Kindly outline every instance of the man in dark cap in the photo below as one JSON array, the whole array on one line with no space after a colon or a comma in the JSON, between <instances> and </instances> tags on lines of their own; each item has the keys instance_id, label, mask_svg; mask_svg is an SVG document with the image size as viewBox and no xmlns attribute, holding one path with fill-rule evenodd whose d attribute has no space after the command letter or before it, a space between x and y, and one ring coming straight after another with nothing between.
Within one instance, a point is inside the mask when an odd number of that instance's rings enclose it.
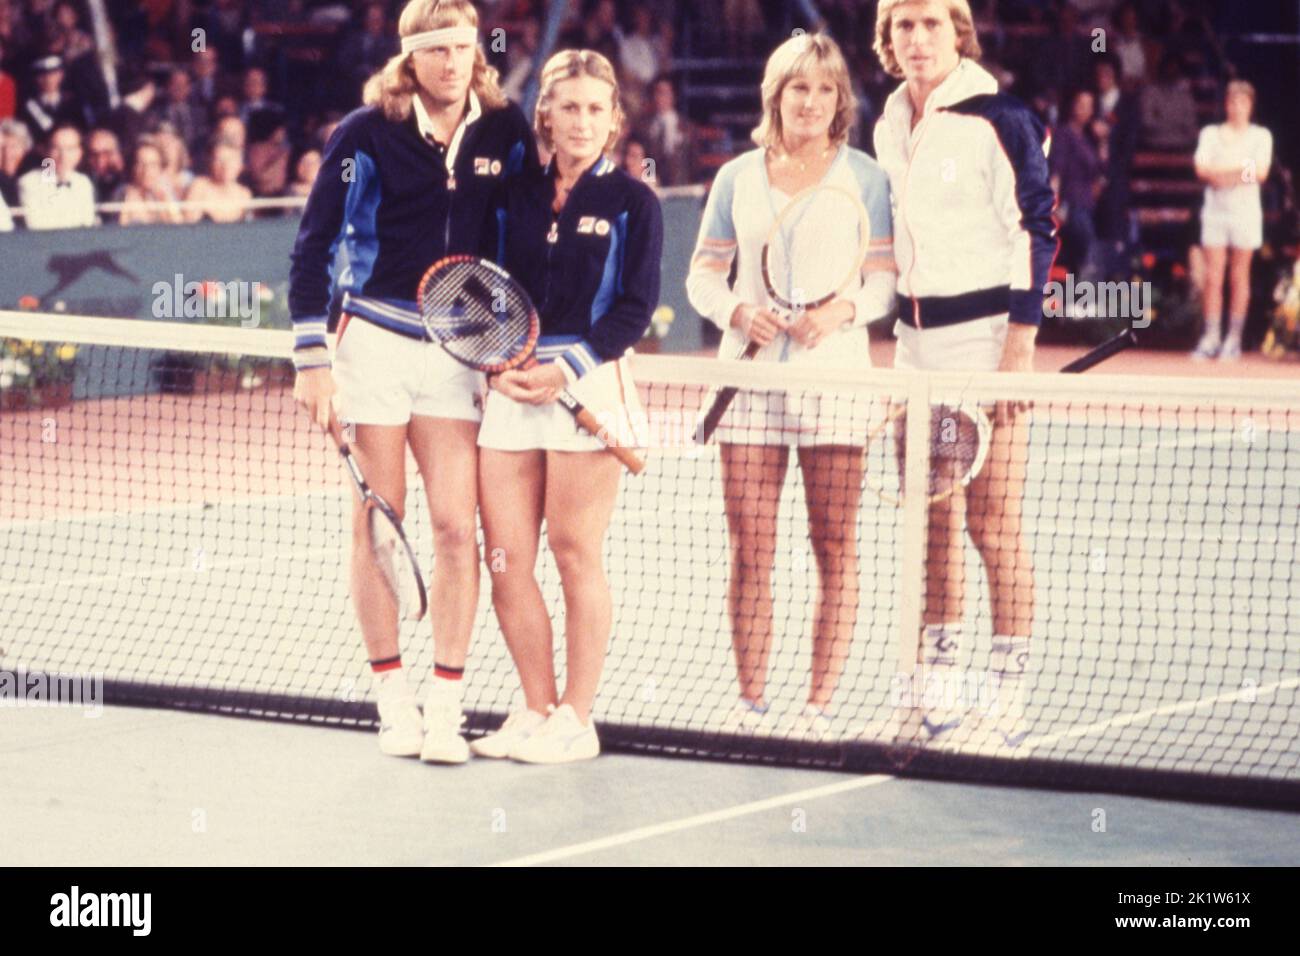
<instances>
[{"instance_id":1,"label":"man in dark cap","mask_svg":"<svg viewBox=\"0 0 1300 956\"><path fill-rule=\"evenodd\" d=\"M23 101L19 109L18 115L30 129L35 139L44 141L57 126L68 124L84 129L86 122L85 112L81 104L63 88L64 73L62 59L56 55L48 55L37 59L32 66L32 91Z\"/></svg>"}]
</instances>

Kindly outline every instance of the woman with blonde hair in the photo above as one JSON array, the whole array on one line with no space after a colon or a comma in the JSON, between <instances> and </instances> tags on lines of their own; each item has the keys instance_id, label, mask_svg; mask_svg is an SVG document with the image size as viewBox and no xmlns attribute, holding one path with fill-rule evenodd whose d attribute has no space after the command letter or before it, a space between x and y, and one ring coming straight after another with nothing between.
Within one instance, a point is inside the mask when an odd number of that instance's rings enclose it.
<instances>
[{"instance_id":1,"label":"woman with blonde hair","mask_svg":"<svg viewBox=\"0 0 1300 956\"><path fill-rule=\"evenodd\" d=\"M724 331L719 357L732 358L752 342L760 345L755 361L870 367L867 324L892 311L894 288L889 181L873 159L847 144L857 108L843 54L830 37L811 33L787 40L769 56L762 84L763 116L753 135L757 147L720 168L708 199L686 284L692 306ZM848 400L799 401L781 392L740 392L718 426L731 559L728 604L741 698L724 719L728 730L770 732L765 685L773 635L772 575L776 551L778 507L793 445L803 475L811 536L819 577L812 645L811 679L805 705L787 730L803 737L823 738L831 731L830 706L855 627L858 599L857 515L864 472L869 411ZM759 265L761 248L782 208L798 193L815 185L835 185L858 197L870 217L871 245L857 281L844 295L789 322L770 309ZM727 283L734 262L735 283Z\"/></svg>"},{"instance_id":2,"label":"woman with blonde hair","mask_svg":"<svg viewBox=\"0 0 1300 956\"><path fill-rule=\"evenodd\" d=\"M511 371L492 377L480 436L480 504L496 614L520 676L525 706L509 716L498 732L473 743L477 755L537 763L562 763L593 758L601 751L592 713L612 626L612 601L603 566L603 538L613 513L622 467L600 440L575 427L572 417L555 399L567 387L625 446L636 444L637 424L645 417L623 356L645 333L658 300L663 230L658 198L646 184L622 171L610 157L623 120L617 80L608 59L592 50L556 53L543 68L534 129L553 158L546 169L511 182L497 214L503 265L525 286L540 312L539 364L526 371ZM551 619L535 577L542 521L563 584L568 681L561 695L555 677Z\"/></svg>"},{"instance_id":3,"label":"woman with blonde hair","mask_svg":"<svg viewBox=\"0 0 1300 956\"><path fill-rule=\"evenodd\" d=\"M468 745L462 735L461 685L477 603L479 580L475 517L478 495L478 436L483 378L452 360L426 336L415 301L419 280L430 265L449 254L480 252L494 196L503 184L537 167L536 148L521 111L506 103L479 44L477 10L466 0L410 0L399 16L400 52L365 84L365 105L345 117L328 140L293 249L289 299L295 334L296 397L320 426L327 427L334 411L355 428L351 446L372 488L402 514L406 499L406 448L410 448L423 479L432 520L435 556L429 593L436 663L422 712L400 662L397 608L369 551L366 513L358 502L352 513L351 593L377 688L382 753L457 764L468 759ZM333 361L327 347L326 327L334 283L334 256L341 243L348 267L339 274L343 308Z\"/></svg>"},{"instance_id":4,"label":"woman with blonde hair","mask_svg":"<svg viewBox=\"0 0 1300 956\"><path fill-rule=\"evenodd\" d=\"M1202 129L1194 158L1197 175L1205 183L1201 244L1205 252L1206 279L1203 291L1205 331L1192 357L1200 360L1216 358L1228 362L1240 360L1242 335L1249 310L1251 262L1255 251L1263 245L1263 220L1260 185L1267 179L1272 157L1272 136L1268 129L1250 122L1255 103L1255 89L1248 81L1230 81L1225 94L1226 122ZM1224 275L1229 276L1229 326L1226 338L1221 335Z\"/></svg>"}]
</instances>

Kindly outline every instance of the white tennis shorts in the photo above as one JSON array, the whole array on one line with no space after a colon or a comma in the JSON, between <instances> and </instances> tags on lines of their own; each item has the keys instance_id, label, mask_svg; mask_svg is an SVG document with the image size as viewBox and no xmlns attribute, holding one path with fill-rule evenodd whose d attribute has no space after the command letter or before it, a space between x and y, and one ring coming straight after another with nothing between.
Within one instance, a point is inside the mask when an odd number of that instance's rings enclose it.
<instances>
[{"instance_id":1,"label":"white tennis shorts","mask_svg":"<svg viewBox=\"0 0 1300 956\"><path fill-rule=\"evenodd\" d=\"M1262 215L1227 215L1212 212L1202 213L1201 243L1204 248L1230 248L1242 250L1257 250L1263 245L1263 230Z\"/></svg>"},{"instance_id":2,"label":"white tennis shorts","mask_svg":"<svg viewBox=\"0 0 1300 956\"><path fill-rule=\"evenodd\" d=\"M918 329L901 321L895 322L894 331L897 340L894 359L894 368L937 371L953 370L970 371L996 371L1000 364L1009 324L1009 316L1004 314L939 327Z\"/></svg>"},{"instance_id":3,"label":"white tennis shorts","mask_svg":"<svg viewBox=\"0 0 1300 956\"><path fill-rule=\"evenodd\" d=\"M606 447L603 441L579 426L571 413L558 401L539 406L518 402L495 390L489 390L478 440L480 447L506 451L547 450L576 452L599 451ZM616 443L629 448L646 447L646 416L626 359L603 363L570 387L569 392L588 409Z\"/></svg>"},{"instance_id":4,"label":"white tennis shorts","mask_svg":"<svg viewBox=\"0 0 1300 956\"><path fill-rule=\"evenodd\" d=\"M883 403L874 399L870 392L801 390L759 392L742 390L735 396L715 431L718 443L807 447L837 445L860 447L867 444L869 434L883 413ZM865 327L846 329L829 337L812 351L792 346L788 362L772 363L776 368L866 369L871 367L868 332Z\"/></svg>"},{"instance_id":5,"label":"white tennis shorts","mask_svg":"<svg viewBox=\"0 0 1300 956\"><path fill-rule=\"evenodd\" d=\"M439 345L406 337L382 328L362 318L345 316L338 338L333 368L336 385L335 409L341 420L362 424L405 425L413 415L479 422L482 417L482 399L486 377L451 358Z\"/></svg>"}]
</instances>

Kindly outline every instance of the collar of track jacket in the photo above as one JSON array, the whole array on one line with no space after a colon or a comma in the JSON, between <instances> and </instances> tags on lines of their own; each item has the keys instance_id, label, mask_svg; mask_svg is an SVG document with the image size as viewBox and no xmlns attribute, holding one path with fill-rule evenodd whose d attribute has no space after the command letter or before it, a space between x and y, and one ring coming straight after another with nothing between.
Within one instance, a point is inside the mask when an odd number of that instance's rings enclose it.
<instances>
[{"instance_id":1,"label":"collar of track jacket","mask_svg":"<svg viewBox=\"0 0 1300 956\"><path fill-rule=\"evenodd\" d=\"M995 94L999 91L997 79L975 61L962 57L957 66L931 94L924 107L925 115L930 115L936 110L962 101L976 95ZM884 116L890 124L905 128L910 124L913 114L913 107L905 81L889 96L885 103ZM902 142L907 142L907 137L903 137Z\"/></svg>"}]
</instances>

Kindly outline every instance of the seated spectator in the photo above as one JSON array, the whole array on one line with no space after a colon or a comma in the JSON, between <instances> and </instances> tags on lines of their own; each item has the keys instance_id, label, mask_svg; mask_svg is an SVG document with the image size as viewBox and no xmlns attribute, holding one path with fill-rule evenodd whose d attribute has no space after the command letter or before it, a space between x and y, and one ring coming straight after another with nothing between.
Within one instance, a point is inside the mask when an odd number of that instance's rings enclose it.
<instances>
[{"instance_id":1,"label":"seated spectator","mask_svg":"<svg viewBox=\"0 0 1300 956\"><path fill-rule=\"evenodd\" d=\"M633 28L632 33L624 38L620 49L621 89L625 108L630 115L637 115L642 112L649 85L664 69L658 58L658 46L655 40L656 23L653 12L645 6L637 6L632 11Z\"/></svg>"},{"instance_id":2,"label":"seated spectator","mask_svg":"<svg viewBox=\"0 0 1300 956\"><path fill-rule=\"evenodd\" d=\"M112 130L117 136L123 150L132 154L137 141L149 125L148 114L156 96L156 87L151 77L140 71L126 73L120 83L121 103L103 118L102 125Z\"/></svg>"},{"instance_id":3,"label":"seated spectator","mask_svg":"<svg viewBox=\"0 0 1300 956\"><path fill-rule=\"evenodd\" d=\"M648 155L654 161L658 183L664 186L684 185L689 182L692 168L689 153L689 133L687 125L676 109L674 85L669 77L661 76L651 84L651 110L644 118L637 131L638 137L645 143Z\"/></svg>"},{"instance_id":4,"label":"seated spectator","mask_svg":"<svg viewBox=\"0 0 1300 956\"><path fill-rule=\"evenodd\" d=\"M294 165L294 179L287 188L286 195L290 196L307 197L311 190L321 166L322 160L321 152L317 149L309 148L301 153Z\"/></svg>"},{"instance_id":5,"label":"seated spectator","mask_svg":"<svg viewBox=\"0 0 1300 956\"><path fill-rule=\"evenodd\" d=\"M207 140L208 132L207 107L194 89L189 72L181 67L175 67L169 73L165 89L151 107L151 119L154 126L164 123L170 124L182 138L191 150Z\"/></svg>"},{"instance_id":6,"label":"seated spectator","mask_svg":"<svg viewBox=\"0 0 1300 956\"><path fill-rule=\"evenodd\" d=\"M243 158L241 150L229 142L218 140L211 150L210 175L196 177L185 196L186 203L199 204L186 209L185 220L192 223L206 218L217 223L241 222L248 216L248 203L252 198L252 192L238 181L243 169Z\"/></svg>"},{"instance_id":7,"label":"seated spectator","mask_svg":"<svg viewBox=\"0 0 1300 956\"><path fill-rule=\"evenodd\" d=\"M653 187L658 185L654 164L647 161L647 152L645 143L636 135L632 134L625 138L621 153L620 165L628 175L641 180Z\"/></svg>"},{"instance_id":8,"label":"seated spectator","mask_svg":"<svg viewBox=\"0 0 1300 956\"><path fill-rule=\"evenodd\" d=\"M359 32L348 32L340 46L337 59L348 75L348 86L352 93L349 103L359 103L362 88L369 77L380 70L390 58L398 53L400 48L395 38L395 31L390 32L386 22L385 3L372 1L365 4L361 17L361 28Z\"/></svg>"},{"instance_id":9,"label":"seated spectator","mask_svg":"<svg viewBox=\"0 0 1300 956\"><path fill-rule=\"evenodd\" d=\"M216 122L213 135L214 140L226 143L238 149L242 154L247 144L247 129L244 123L236 116L223 116Z\"/></svg>"},{"instance_id":10,"label":"seated spectator","mask_svg":"<svg viewBox=\"0 0 1300 956\"><path fill-rule=\"evenodd\" d=\"M1103 160L1092 140L1089 127L1093 119L1095 101L1092 92L1080 90L1067 103L1067 121L1056 131L1049 156L1053 185L1059 197L1057 219L1062 222L1061 237L1071 251L1072 264L1083 281L1096 281L1098 277L1094 254L1095 235L1094 214L1095 206L1103 188Z\"/></svg>"},{"instance_id":11,"label":"seated spectator","mask_svg":"<svg viewBox=\"0 0 1300 956\"><path fill-rule=\"evenodd\" d=\"M55 4L47 30L46 51L61 57L66 73L66 85L71 91L74 99L87 109L87 120L107 110L109 106L109 95L91 36L82 26L77 5L65 0Z\"/></svg>"},{"instance_id":12,"label":"seated spectator","mask_svg":"<svg viewBox=\"0 0 1300 956\"><path fill-rule=\"evenodd\" d=\"M505 68L502 72L501 89L505 96L516 104L521 102L526 85L531 74L533 63L540 42L540 27L537 19L529 18L520 22L518 29L510 32L510 41L507 45Z\"/></svg>"},{"instance_id":13,"label":"seated spectator","mask_svg":"<svg viewBox=\"0 0 1300 956\"><path fill-rule=\"evenodd\" d=\"M125 164L119 142L115 134L109 129L97 128L87 137L85 170L94 185L96 201L100 203L114 200L123 184L125 172Z\"/></svg>"},{"instance_id":14,"label":"seated spectator","mask_svg":"<svg viewBox=\"0 0 1300 956\"><path fill-rule=\"evenodd\" d=\"M221 93L218 72L218 61L216 51L210 47L194 52L191 66L193 77L193 95L206 111L212 110Z\"/></svg>"},{"instance_id":15,"label":"seated spectator","mask_svg":"<svg viewBox=\"0 0 1300 956\"><path fill-rule=\"evenodd\" d=\"M164 123L159 126L151 136L151 140L161 151L163 158L163 175L172 193L177 196L183 196L188 190L194 179L189 149L174 127Z\"/></svg>"},{"instance_id":16,"label":"seated spectator","mask_svg":"<svg viewBox=\"0 0 1300 956\"><path fill-rule=\"evenodd\" d=\"M268 84L265 71L257 67L252 67L244 72L242 88L243 96L238 112L239 119L247 126L255 115L262 112L269 112L283 116L284 110L281 105L267 98Z\"/></svg>"},{"instance_id":17,"label":"seated spectator","mask_svg":"<svg viewBox=\"0 0 1300 956\"><path fill-rule=\"evenodd\" d=\"M17 115L26 123L34 139L46 139L58 126L69 125L79 130L85 126L85 112L81 104L63 88L64 72L62 60L58 56L48 55L36 60L31 69L34 92L23 101Z\"/></svg>"},{"instance_id":18,"label":"seated spectator","mask_svg":"<svg viewBox=\"0 0 1300 956\"><path fill-rule=\"evenodd\" d=\"M215 51L220 73L238 74L245 67L245 53L244 36L250 25L246 4L241 0L211 0L205 11L197 12L192 24L193 28L203 29L207 46Z\"/></svg>"},{"instance_id":19,"label":"seated spectator","mask_svg":"<svg viewBox=\"0 0 1300 956\"><path fill-rule=\"evenodd\" d=\"M177 204L177 196L164 174L164 154L157 142L150 136L144 136L138 143L133 161L131 181L121 189L120 200L124 204L119 222L124 226L140 224L175 224L183 222L185 218Z\"/></svg>"},{"instance_id":20,"label":"seated spectator","mask_svg":"<svg viewBox=\"0 0 1300 956\"><path fill-rule=\"evenodd\" d=\"M49 52L59 55L65 63L69 63L81 56L94 51L94 42L88 33L80 28L78 10L74 4L64 0L55 5L52 24L47 32L47 48Z\"/></svg>"},{"instance_id":21,"label":"seated spectator","mask_svg":"<svg viewBox=\"0 0 1300 956\"><path fill-rule=\"evenodd\" d=\"M0 197L10 206L20 206L17 190L17 178L35 163L35 158L32 154L32 137L26 125L15 119L0 120Z\"/></svg>"},{"instance_id":22,"label":"seated spectator","mask_svg":"<svg viewBox=\"0 0 1300 956\"><path fill-rule=\"evenodd\" d=\"M1183 74L1177 56L1166 56L1161 64L1159 79L1142 92L1141 107L1141 142L1153 149L1176 151L1190 151L1198 136L1197 109L1190 83Z\"/></svg>"},{"instance_id":23,"label":"seated spectator","mask_svg":"<svg viewBox=\"0 0 1300 956\"><path fill-rule=\"evenodd\" d=\"M248 182L254 195L258 197L277 197L283 195L289 176L289 162L292 150L282 117L277 114L265 111L255 114L249 129L250 144L247 149L246 169Z\"/></svg>"},{"instance_id":24,"label":"seated spectator","mask_svg":"<svg viewBox=\"0 0 1300 956\"><path fill-rule=\"evenodd\" d=\"M74 126L59 126L49 138L49 158L53 161L51 166L30 170L18 179L18 191L28 229L39 230L82 227L96 225L94 189L90 178L76 171L83 154L81 134Z\"/></svg>"},{"instance_id":25,"label":"seated spectator","mask_svg":"<svg viewBox=\"0 0 1300 956\"><path fill-rule=\"evenodd\" d=\"M8 119L15 116L17 108L17 88L13 77L3 69L6 53L6 37L0 33L0 120Z\"/></svg>"}]
</instances>

